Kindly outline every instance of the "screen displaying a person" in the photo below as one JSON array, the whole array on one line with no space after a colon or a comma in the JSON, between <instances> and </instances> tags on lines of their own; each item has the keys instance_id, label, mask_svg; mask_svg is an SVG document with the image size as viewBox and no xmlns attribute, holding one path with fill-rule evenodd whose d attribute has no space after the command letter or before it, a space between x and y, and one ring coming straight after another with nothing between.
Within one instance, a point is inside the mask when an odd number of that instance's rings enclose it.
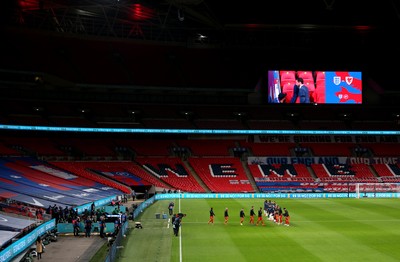
<instances>
[{"instance_id":1,"label":"screen displaying a person","mask_svg":"<svg viewBox=\"0 0 400 262\"><path fill-rule=\"evenodd\" d=\"M297 98L299 98L299 102L302 103L310 103L310 96L308 87L304 85L304 81L302 77L301 79L300 77L296 79L295 84L293 91L293 96L290 102L292 103L296 103Z\"/></svg>"}]
</instances>

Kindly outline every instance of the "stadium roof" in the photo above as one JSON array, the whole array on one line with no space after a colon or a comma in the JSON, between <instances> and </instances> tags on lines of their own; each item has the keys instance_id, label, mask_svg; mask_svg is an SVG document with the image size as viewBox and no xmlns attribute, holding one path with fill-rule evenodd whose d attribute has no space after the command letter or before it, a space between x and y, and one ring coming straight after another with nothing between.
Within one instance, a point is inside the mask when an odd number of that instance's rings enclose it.
<instances>
[{"instance_id":1,"label":"stadium roof","mask_svg":"<svg viewBox=\"0 0 400 262\"><path fill-rule=\"evenodd\" d=\"M400 2L396 0L378 2L357 0L350 1L340 0L278 1L264 1L250 0L245 2L220 0L163 0L157 1L129 0L13 0L8 2L5 14L3 18L7 23L18 24L31 27L44 28L61 32L70 32L116 36L126 36L148 39L187 41L191 38L198 38L200 34L211 39L202 40L213 42L228 40L232 40L227 34L232 34L238 37L241 31L243 38L250 31L303 31L308 33L334 30L334 33L346 31L354 31L369 32L399 27L400 23L399 12Z\"/></svg>"},{"instance_id":2,"label":"stadium roof","mask_svg":"<svg viewBox=\"0 0 400 262\"><path fill-rule=\"evenodd\" d=\"M4 40L3 58L0 62L0 78L3 91L3 100L25 94L27 100L37 96L50 99L75 96L64 93L71 89L85 92L80 94L88 99L107 97L113 101L120 101L115 97L142 99L155 98L149 103L157 103L160 98L160 83L169 87L161 92L162 98L172 97L174 102L185 96L198 96L198 87L202 88L200 100L205 102L204 96L213 103L220 103L223 98L233 104L248 100L246 95L253 90L259 77L269 69L298 69L363 71L363 82L369 86L364 93L367 97L366 103L376 100L385 106L390 104L390 110L397 114L399 91L396 82L398 69L389 64L397 64L400 57L398 35L400 31L400 0L382 1L338 0L282 1L173 0L13 0L2 3L1 32ZM106 72L115 72L114 78L129 86L92 83L88 80L91 73L101 81ZM96 59L101 56L119 67L106 68ZM80 63L93 66L92 72L77 72L84 67ZM80 55L89 54L90 62L78 60ZM53 66L57 59L62 61L63 68ZM31 69L33 60L36 66L35 70L42 74L38 75ZM34 79L30 87L26 85L26 79ZM108 51L96 55L95 49ZM70 79L60 73L69 73ZM40 85L44 77L46 85ZM51 95L56 88L59 93ZM152 47L159 48L154 53ZM17 91L17 86L25 92ZM129 96L121 95L128 92ZM75 52L79 48L79 54Z\"/></svg>"}]
</instances>

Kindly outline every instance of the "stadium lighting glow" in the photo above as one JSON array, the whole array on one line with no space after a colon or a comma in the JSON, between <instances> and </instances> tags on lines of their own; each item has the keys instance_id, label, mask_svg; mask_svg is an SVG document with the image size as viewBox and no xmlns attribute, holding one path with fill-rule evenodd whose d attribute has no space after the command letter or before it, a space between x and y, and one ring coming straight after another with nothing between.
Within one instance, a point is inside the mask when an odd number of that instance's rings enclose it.
<instances>
[{"instance_id":1,"label":"stadium lighting glow","mask_svg":"<svg viewBox=\"0 0 400 262\"><path fill-rule=\"evenodd\" d=\"M77 127L63 127L41 126L6 125L0 125L0 129L7 130L36 131L74 132L113 133L145 133L181 134L223 134L230 135L235 134L246 135L250 134L257 135L269 134L278 135L400 135L400 131L378 130L253 130L207 129L161 129L139 128L99 128Z\"/></svg>"}]
</instances>

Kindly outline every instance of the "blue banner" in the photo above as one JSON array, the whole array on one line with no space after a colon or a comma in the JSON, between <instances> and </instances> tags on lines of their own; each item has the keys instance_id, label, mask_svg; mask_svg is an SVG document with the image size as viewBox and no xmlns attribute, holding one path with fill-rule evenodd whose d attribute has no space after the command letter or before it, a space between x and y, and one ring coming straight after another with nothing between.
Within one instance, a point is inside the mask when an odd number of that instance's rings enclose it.
<instances>
[{"instance_id":1,"label":"blue banner","mask_svg":"<svg viewBox=\"0 0 400 262\"><path fill-rule=\"evenodd\" d=\"M200 199L209 198L218 199L222 199L251 198L261 199L280 198L290 198L297 199L302 198L306 199L315 198L356 198L358 194L354 193L190 193L170 194L158 194L154 196L155 200L161 200L181 198L182 199ZM400 198L400 193L363 193L361 197L378 198Z\"/></svg>"},{"instance_id":2,"label":"blue banner","mask_svg":"<svg viewBox=\"0 0 400 262\"><path fill-rule=\"evenodd\" d=\"M30 233L29 234L13 243L9 246L0 252L0 262L5 262L10 261L15 257L35 243L37 237L41 236L47 231L52 230L56 226L55 222L55 218L39 226Z\"/></svg>"}]
</instances>

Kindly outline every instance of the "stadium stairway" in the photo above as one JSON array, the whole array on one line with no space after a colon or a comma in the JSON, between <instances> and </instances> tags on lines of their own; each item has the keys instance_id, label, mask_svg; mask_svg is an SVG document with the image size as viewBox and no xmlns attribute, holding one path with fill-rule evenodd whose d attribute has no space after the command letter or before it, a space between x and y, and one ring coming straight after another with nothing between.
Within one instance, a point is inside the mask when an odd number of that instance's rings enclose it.
<instances>
[{"instance_id":1,"label":"stadium stairway","mask_svg":"<svg viewBox=\"0 0 400 262\"><path fill-rule=\"evenodd\" d=\"M146 170L141 163L136 160L133 160L133 164L134 162L138 168L139 168L145 173L149 176L158 181L158 182L163 185L158 185L164 188L172 188L174 187L165 181L155 176Z\"/></svg>"},{"instance_id":2,"label":"stadium stairway","mask_svg":"<svg viewBox=\"0 0 400 262\"><path fill-rule=\"evenodd\" d=\"M368 167L370 171L374 176L375 177L379 179L380 179L380 175L379 174L373 165L368 165Z\"/></svg>"},{"instance_id":3,"label":"stadium stairway","mask_svg":"<svg viewBox=\"0 0 400 262\"><path fill-rule=\"evenodd\" d=\"M318 177L315 173L315 172L312 168L311 166L307 166L307 169L309 173L314 180L318 179Z\"/></svg>"},{"instance_id":4,"label":"stadium stairway","mask_svg":"<svg viewBox=\"0 0 400 262\"><path fill-rule=\"evenodd\" d=\"M246 160L241 160L242 165L248 179L250 183L253 188L254 192L260 192L258 187L257 186L254 178L248 166L247 162L247 158L244 159Z\"/></svg>"},{"instance_id":5,"label":"stadium stairway","mask_svg":"<svg viewBox=\"0 0 400 262\"><path fill-rule=\"evenodd\" d=\"M188 162L186 159L182 159L182 163L183 163L185 167L200 185L204 188L206 192L211 192L211 190L210 189L198 175L196 172Z\"/></svg>"}]
</instances>

